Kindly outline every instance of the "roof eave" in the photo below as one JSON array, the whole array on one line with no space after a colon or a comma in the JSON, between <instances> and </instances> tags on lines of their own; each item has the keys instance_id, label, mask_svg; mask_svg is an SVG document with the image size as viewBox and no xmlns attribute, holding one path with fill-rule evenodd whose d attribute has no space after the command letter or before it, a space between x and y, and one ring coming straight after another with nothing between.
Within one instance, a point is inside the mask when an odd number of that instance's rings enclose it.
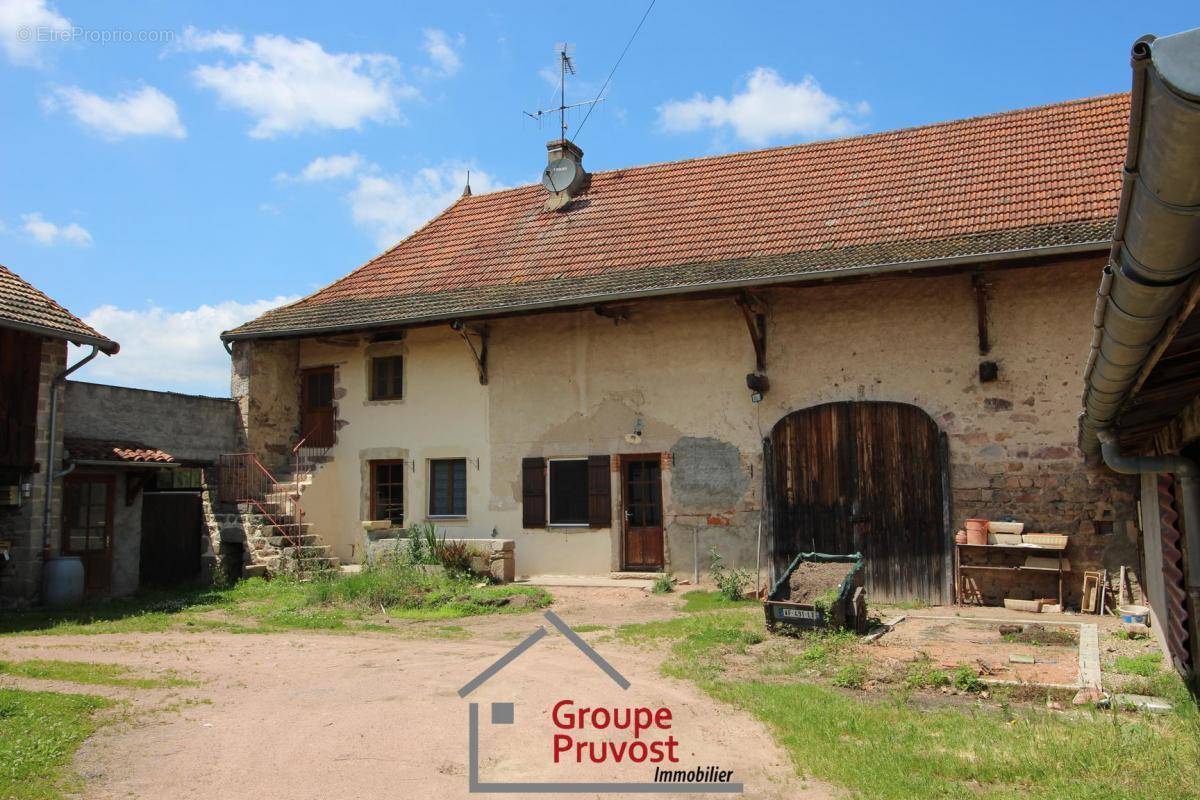
<instances>
[{"instance_id":1,"label":"roof eave","mask_svg":"<svg viewBox=\"0 0 1200 800\"><path fill-rule=\"evenodd\" d=\"M4 327L51 338L60 339L79 345L94 346L107 355L115 355L120 349L119 343L101 336L94 336L65 331L61 329L8 319L0 319L0 327Z\"/></svg>"},{"instance_id":2,"label":"roof eave","mask_svg":"<svg viewBox=\"0 0 1200 800\"><path fill-rule=\"evenodd\" d=\"M593 305L600 303L673 296L726 289L732 290L772 285L830 281L835 279L1014 260L1107 251L1111 246L1111 238L1039 247L941 257L921 260L883 263L785 275L776 275L620 292L576 296L557 300L483 308L449 314L436 314L385 320L367 323L354 323L293 329L238 332L234 330L222 332L221 339L226 342L272 339L286 339L317 335L421 325L467 319L475 319Z\"/></svg>"}]
</instances>

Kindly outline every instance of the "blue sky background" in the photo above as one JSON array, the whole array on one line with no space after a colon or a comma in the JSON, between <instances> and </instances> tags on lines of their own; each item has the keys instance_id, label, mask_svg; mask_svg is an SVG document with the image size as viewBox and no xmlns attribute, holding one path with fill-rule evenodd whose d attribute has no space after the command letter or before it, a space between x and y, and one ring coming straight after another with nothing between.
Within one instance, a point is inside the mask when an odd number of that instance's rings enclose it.
<instances>
[{"instance_id":1,"label":"blue sky background","mask_svg":"<svg viewBox=\"0 0 1200 800\"><path fill-rule=\"evenodd\" d=\"M69 0L0 0L0 261L123 344L122 354L88 367L83 379L226 395L228 361L215 335L286 298L302 295L350 271L454 199L469 166L476 191L538 181L553 123L540 129L520 112L553 104L554 43L573 42L579 75L567 85L569 101L593 97L646 8L646 2L556 4L455 2L415 3L73 2ZM578 141L592 170L897 128L1129 89L1129 45L1142 33L1168 34L1200 24L1194 3L1061 2L957 3L729 3L659 0ZM120 31L151 32L152 42L103 42L99 37ZM73 28L86 33L64 40L26 42Z\"/></svg>"}]
</instances>

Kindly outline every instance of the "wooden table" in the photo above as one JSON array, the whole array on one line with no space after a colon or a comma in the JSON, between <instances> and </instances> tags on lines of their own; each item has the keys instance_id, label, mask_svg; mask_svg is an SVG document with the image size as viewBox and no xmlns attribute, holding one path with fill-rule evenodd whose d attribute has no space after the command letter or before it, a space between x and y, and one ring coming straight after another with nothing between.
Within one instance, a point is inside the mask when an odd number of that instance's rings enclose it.
<instances>
[{"instance_id":1,"label":"wooden table","mask_svg":"<svg viewBox=\"0 0 1200 800\"><path fill-rule=\"evenodd\" d=\"M1061 607L1064 601L1064 569L1063 558L1067 545L1057 546L1053 545L1021 544L1006 545L1000 544L956 544L954 554L954 573L955 605L962 605L962 571L1017 571L1058 573L1058 602ZM976 551L996 550L1053 554L1057 556L1057 567L1029 567L1021 565L962 564L962 550Z\"/></svg>"}]
</instances>

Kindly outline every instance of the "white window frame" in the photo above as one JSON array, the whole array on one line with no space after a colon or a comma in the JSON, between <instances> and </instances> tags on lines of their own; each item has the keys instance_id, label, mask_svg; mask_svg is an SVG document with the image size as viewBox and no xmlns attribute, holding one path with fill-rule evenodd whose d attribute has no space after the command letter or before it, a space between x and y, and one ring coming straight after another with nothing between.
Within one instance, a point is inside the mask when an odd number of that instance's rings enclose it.
<instances>
[{"instance_id":1,"label":"white window frame","mask_svg":"<svg viewBox=\"0 0 1200 800\"><path fill-rule=\"evenodd\" d=\"M591 524L587 522L579 523L570 523L556 522L551 519L552 507L551 480L551 462L560 461L577 461L588 462L588 456L566 456L562 457L552 457L546 459L546 483L545 487L547 528L589 528Z\"/></svg>"}]
</instances>

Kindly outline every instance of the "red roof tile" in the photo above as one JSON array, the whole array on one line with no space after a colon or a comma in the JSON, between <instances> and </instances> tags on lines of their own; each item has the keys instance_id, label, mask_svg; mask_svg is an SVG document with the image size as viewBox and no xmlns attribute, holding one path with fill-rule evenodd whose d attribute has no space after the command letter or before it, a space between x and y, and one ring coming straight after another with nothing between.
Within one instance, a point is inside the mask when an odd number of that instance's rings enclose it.
<instances>
[{"instance_id":1,"label":"red roof tile","mask_svg":"<svg viewBox=\"0 0 1200 800\"><path fill-rule=\"evenodd\" d=\"M81 344L95 344L106 353L115 353L118 349L117 343L103 336L59 304L6 267L0 264L0 327L8 327L31 331Z\"/></svg>"},{"instance_id":2,"label":"red roof tile","mask_svg":"<svg viewBox=\"0 0 1200 800\"><path fill-rule=\"evenodd\" d=\"M570 298L586 286L600 293L626 283L644 283L646 275L681 265L734 264L733 273L755 278L759 259L804 261L806 272L845 269L849 252L861 261L897 244L905 261L918 261L973 237L982 243L1005 239L1014 250L1029 247L1009 232L1031 230L1036 238L1104 240L1116 214L1128 116L1128 96L1119 94L867 136L594 173L587 189L562 212L544 211L545 192L537 185L463 198L399 244L328 287L231 332L233 338L311 328L398 323L429 313L446 316L477 308L517 305L522 296ZM674 285L700 285L679 274Z\"/></svg>"},{"instance_id":3,"label":"red roof tile","mask_svg":"<svg viewBox=\"0 0 1200 800\"><path fill-rule=\"evenodd\" d=\"M71 460L93 462L136 463L175 463L176 459L170 453L133 442L71 437L64 439L64 446Z\"/></svg>"}]
</instances>

